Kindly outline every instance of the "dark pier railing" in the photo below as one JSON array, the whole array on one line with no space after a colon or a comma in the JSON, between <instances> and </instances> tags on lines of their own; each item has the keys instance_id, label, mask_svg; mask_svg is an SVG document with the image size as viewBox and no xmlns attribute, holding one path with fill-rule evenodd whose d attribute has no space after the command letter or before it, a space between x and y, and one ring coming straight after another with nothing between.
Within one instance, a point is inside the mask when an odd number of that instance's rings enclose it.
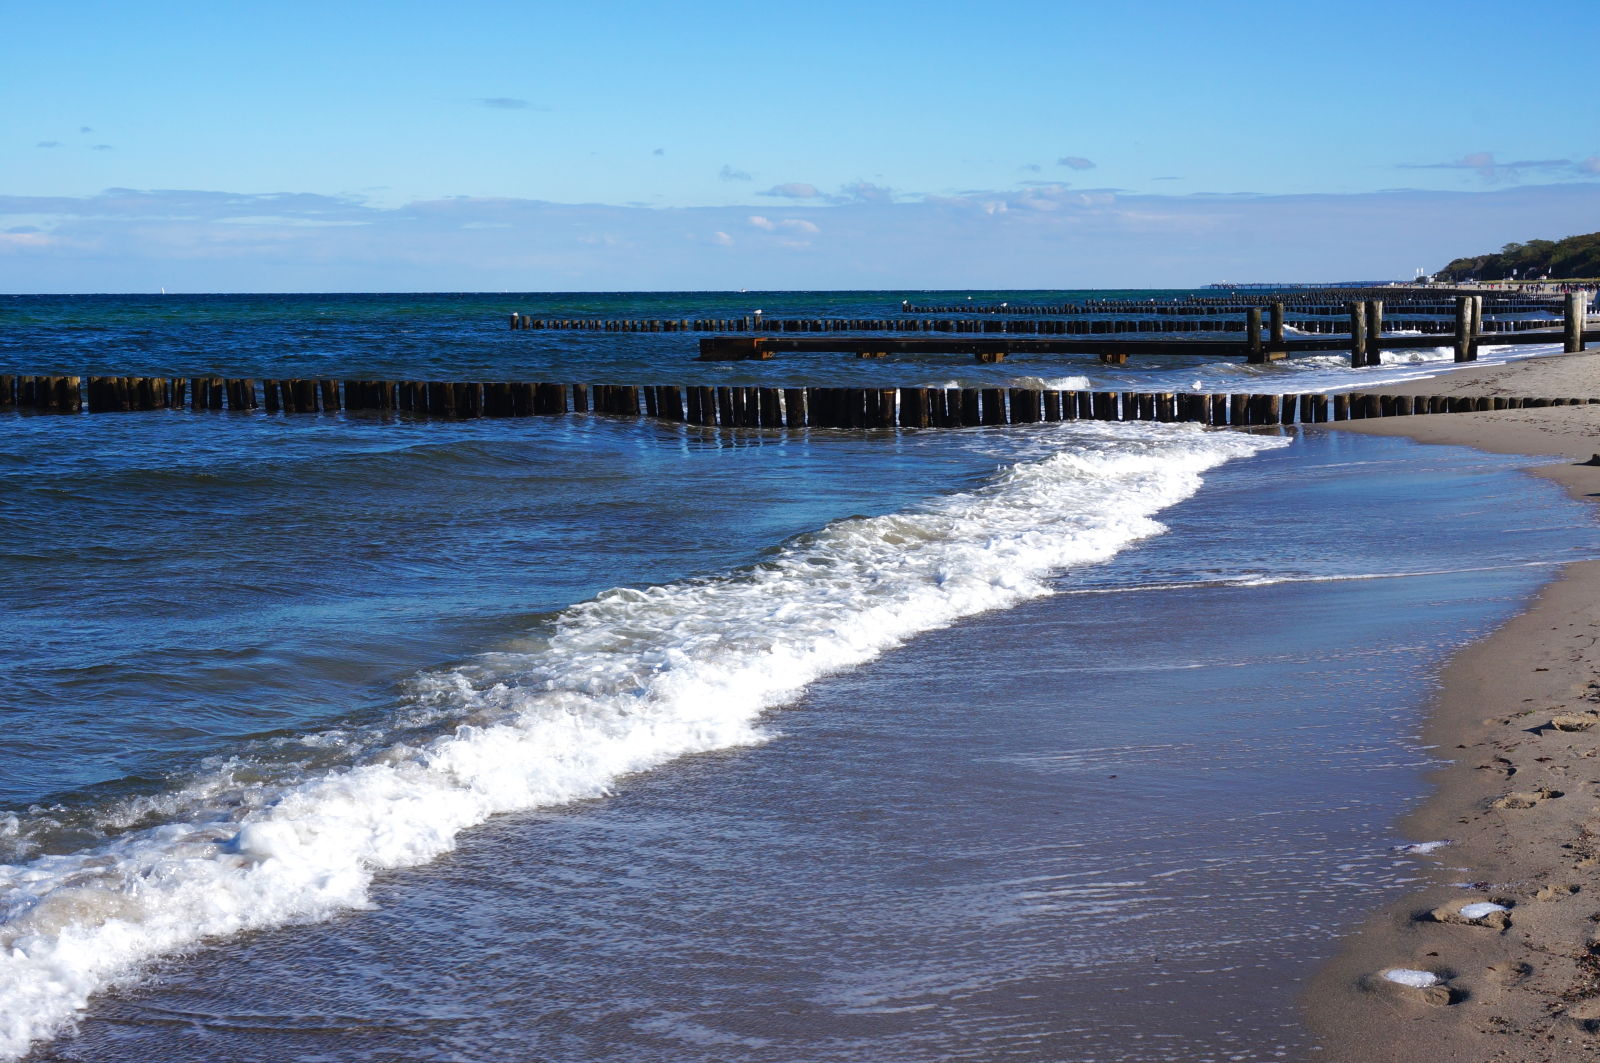
<instances>
[{"instance_id":1,"label":"dark pier railing","mask_svg":"<svg viewBox=\"0 0 1600 1063\"><path fill-rule=\"evenodd\" d=\"M1404 396L1365 393L1243 394L919 387L880 388L701 386L367 380L126 377L83 377L0 375L0 408L56 413L176 410L310 414L342 411L444 418L532 418L589 413L709 427L878 429L941 428L1082 420L1186 422L1217 426L1312 424L1365 418L1600 403L1600 398Z\"/></svg>"}]
</instances>

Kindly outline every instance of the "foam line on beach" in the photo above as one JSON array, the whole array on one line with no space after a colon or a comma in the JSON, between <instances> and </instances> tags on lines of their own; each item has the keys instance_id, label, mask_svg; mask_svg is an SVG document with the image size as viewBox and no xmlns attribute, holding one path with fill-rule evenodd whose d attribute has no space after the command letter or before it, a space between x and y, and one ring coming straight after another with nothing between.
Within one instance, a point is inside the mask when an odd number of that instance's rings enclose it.
<instances>
[{"instance_id":1,"label":"foam line on beach","mask_svg":"<svg viewBox=\"0 0 1600 1063\"><path fill-rule=\"evenodd\" d=\"M1172 425L1060 427L1053 453L1003 469L981 488L936 499L910 511L840 521L784 545L760 563L719 577L611 591L568 609L522 652L502 652L416 678L417 701L377 735L330 732L302 737L306 768L286 777L282 767L238 757L168 793L113 810L103 828L138 824L87 850L40 855L0 871L0 1058L16 1058L72 1021L96 992L137 975L143 964L170 952L251 929L310 921L365 906L375 872L421 864L451 849L458 833L500 813L604 796L624 777L686 755L765 741L760 714L791 701L817 678L863 664L923 632L1053 592L1049 577L1069 567L1101 561L1162 528L1153 515L1198 491L1207 468L1289 443L1285 440Z\"/></svg>"},{"instance_id":2,"label":"foam line on beach","mask_svg":"<svg viewBox=\"0 0 1600 1063\"><path fill-rule=\"evenodd\" d=\"M1270 576L1251 574L1190 580L1167 580L1108 587L1096 587L1063 589L1059 593L1066 596L1106 595L1178 590L1229 587L1260 587L1291 583L1319 583L1418 578L1445 575L1500 571L1521 568L1559 568L1577 561L1597 559L1585 557L1573 557L1554 561L1531 561L1500 565L1385 572Z\"/></svg>"}]
</instances>

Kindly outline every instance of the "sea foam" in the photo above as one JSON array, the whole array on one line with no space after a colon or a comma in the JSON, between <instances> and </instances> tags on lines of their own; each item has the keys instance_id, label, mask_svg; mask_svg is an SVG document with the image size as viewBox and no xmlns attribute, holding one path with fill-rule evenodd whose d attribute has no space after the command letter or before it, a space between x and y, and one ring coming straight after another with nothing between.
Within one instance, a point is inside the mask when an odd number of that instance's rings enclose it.
<instances>
[{"instance_id":1,"label":"sea foam","mask_svg":"<svg viewBox=\"0 0 1600 1063\"><path fill-rule=\"evenodd\" d=\"M549 631L518 652L500 652L417 678L418 701L445 724L428 733L408 717L376 742L335 732L305 738L323 759L294 777L236 762L116 815L142 824L92 848L0 867L0 1055L14 1059L73 1020L96 991L137 974L142 963L204 940L364 907L375 872L420 864L450 849L458 833L498 813L603 796L623 777L689 754L765 741L759 718L822 676L868 662L916 634L1047 593L1053 572L1109 558L1130 543L1163 530L1152 514L1196 492L1206 469L1287 441L1184 425L1080 425L1041 429L1036 438L1049 455L1004 469L982 487L899 513L844 520L786 544L757 565L719 577L609 591L560 614ZM343 742L350 746L344 759L327 759Z\"/></svg>"}]
</instances>

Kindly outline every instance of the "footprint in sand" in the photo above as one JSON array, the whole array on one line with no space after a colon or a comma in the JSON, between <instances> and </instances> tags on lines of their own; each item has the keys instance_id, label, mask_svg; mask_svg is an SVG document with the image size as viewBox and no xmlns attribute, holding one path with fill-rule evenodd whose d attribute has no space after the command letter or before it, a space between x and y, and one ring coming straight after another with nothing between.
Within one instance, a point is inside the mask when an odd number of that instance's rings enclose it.
<instances>
[{"instance_id":1,"label":"footprint in sand","mask_svg":"<svg viewBox=\"0 0 1600 1063\"><path fill-rule=\"evenodd\" d=\"M1534 900L1541 901L1552 901L1564 899L1579 892L1581 887L1575 884L1552 884L1543 885L1533 896Z\"/></svg>"},{"instance_id":2,"label":"footprint in sand","mask_svg":"<svg viewBox=\"0 0 1600 1063\"><path fill-rule=\"evenodd\" d=\"M1534 970L1530 964L1520 962L1488 966L1485 970L1485 977L1496 985L1507 988L1513 988L1524 984L1532 977Z\"/></svg>"},{"instance_id":3,"label":"footprint in sand","mask_svg":"<svg viewBox=\"0 0 1600 1063\"><path fill-rule=\"evenodd\" d=\"M1480 766L1481 770L1490 770L1503 774L1508 778L1516 774L1517 770L1513 763L1507 758L1500 756L1495 756L1491 762Z\"/></svg>"},{"instance_id":4,"label":"footprint in sand","mask_svg":"<svg viewBox=\"0 0 1600 1063\"><path fill-rule=\"evenodd\" d=\"M1490 807L1496 809L1525 809L1532 808L1542 802L1563 796L1563 792L1544 787L1534 791L1511 792L1491 802Z\"/></svg>"}]
</instances>

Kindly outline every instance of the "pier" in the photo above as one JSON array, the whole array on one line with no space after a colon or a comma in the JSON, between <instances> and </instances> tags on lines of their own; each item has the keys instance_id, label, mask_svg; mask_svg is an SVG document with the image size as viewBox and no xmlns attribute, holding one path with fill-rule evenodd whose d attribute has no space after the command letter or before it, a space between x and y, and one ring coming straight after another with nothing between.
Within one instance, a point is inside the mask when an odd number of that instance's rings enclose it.
<instances>
[{"instance_id":1,"label":"pier","mask_svg":"<svg viewBox=\"0 0 1600 1063\"><path fill-rule=\"evenodd\" d=\"M1538 301L1522 296L1461 295L1442 303L1437 292L1415 292L1397 307L1375 297L1341 304L1272 302L1266 305L1121 304L1113 317L1103 307L1057 320L1047 316L1057 308L1003 308L987 317L773 318L755 314L733 319L548 319L513 313L509 318L513 330L568 330L614 332L690 332L723 334L700 340L699 360L726 361L769 358L778 353L850 353L862 357L927 354L968 354L981 361L998 362L1010 354L1095 355L1108 364L1124 364L1130 356L1238 358L1258 364L1299 354L1348 352L1353 368L1379 364L1380 351L1454 346L1457 362L1475 361L1481 344L1559 343L1571 354L1600 339L1600 329L1589 329L1589 295L1578 291ZM1189 339L1165 338L1165 333L1209 333ZM1118 338L1070 339L1066 336Z\"/></svg>"}]
</instances>

